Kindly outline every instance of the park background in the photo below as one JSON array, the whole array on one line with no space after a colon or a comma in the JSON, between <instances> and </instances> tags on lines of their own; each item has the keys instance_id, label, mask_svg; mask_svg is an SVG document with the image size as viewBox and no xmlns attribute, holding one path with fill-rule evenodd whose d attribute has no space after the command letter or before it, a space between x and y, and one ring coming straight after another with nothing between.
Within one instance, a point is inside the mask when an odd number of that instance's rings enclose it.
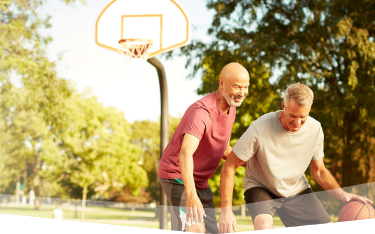
<instances>
[{"instance_id":1,"label":"park background","mask_svg":"<svg viewBox=\"0 0 375 234\"><path fill-rule=\"evenodd\" d=\"M126 76L124 61L120 55L96 46L94 38L95 22L101 11L111 1L73 1L0 0L0 85L1 89L0 148L0 194L30 196L30 192L36 197L33 209L43 212L42 197L148 204L158 202L157 172L159 157L159 91L156 71L149 65L145 64L143 73L138 76ZM375 179L374 145L375 141L375 69L374 64L375 2L370 0L355 2L347 0L325 1L234 0L180 1L192 21L192 44L159 57L165 66L169 88L170 112L170 138L187 107L204 95L216 90L221 68L230 62L239 62L249 71L251 77L249 94L237 112L230 142L232 146L252 122L267 112L279 110L283 90L291 83L300 82L311 86L315 95L311 116L321 122L325 135L325 164L343 187L359 185L356 192L374 199L373 191L369 186ZM239 168L236 174L233 206L244 204L242 179L245 169ZM219 208L220 166L209 183L215 195L215 205ZM331 200L322 203L332 212L342 205L339 201ZM306 175L315 192L322 190L306 171Z\"/></svg>"}]
</instances>

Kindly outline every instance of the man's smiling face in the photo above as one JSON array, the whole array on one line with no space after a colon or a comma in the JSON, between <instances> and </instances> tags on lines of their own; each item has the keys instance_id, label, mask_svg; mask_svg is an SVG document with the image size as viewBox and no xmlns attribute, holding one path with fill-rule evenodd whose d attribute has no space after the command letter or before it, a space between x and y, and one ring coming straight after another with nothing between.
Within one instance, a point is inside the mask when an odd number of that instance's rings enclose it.
<instances>
[{"instance_id":1,"label":"man's smiling face","mask_svg":"<svg viewBox=\"0 0 375 234\"><path fill-rule=\"evenodd\" d=\"M283 126L287 131L294 132L298 131L303 125L306 121L308 117L311 107L311 105L299 105L292 97L289 102L289 106L287 107L286 108L284 102L282 102L282 106L284 113L281 122Z\"/></svg>"}]
</instances>

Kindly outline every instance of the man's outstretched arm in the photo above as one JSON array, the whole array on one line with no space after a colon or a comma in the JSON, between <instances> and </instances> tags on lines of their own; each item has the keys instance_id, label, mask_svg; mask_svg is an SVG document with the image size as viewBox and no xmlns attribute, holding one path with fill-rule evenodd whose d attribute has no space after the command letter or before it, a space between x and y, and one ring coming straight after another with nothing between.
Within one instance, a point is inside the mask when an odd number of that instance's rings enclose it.
<instances>
[{"instance_id":1,"label":"man's outstretched arm","mask_svg":"<svg viewBox=\"0 0 375 234\"><path fill-rule=\"evenodd\" d=\"M190 217L192 224L194 220L203 223L203 216L206 216L204 211L203 206L197 194L195 186L193 174L194 168L193 155L198 147L199 143L199 139L191 134L185 134L181 147L179 158L181 173L183 181L187 196L186 205L187 209L186 218L186 222L189 222L189 217Z\"/></svg>"},{"instance_id":2,"label":"man's outstretched arm","mask_svg":"<svg viewBox=\"0 0 375 234\"><path fill-rule=\"evenodd\" d=\"M232 208L232 200L234 184L234 178L236 169L245 163L237 157L233 151L229 155L227 159L222 168L221 175L220 187L221 205L221 214L219 220L219 229L220 233L231 233L232 230L237 231L236 220L233 213Z\"/></svg>"},{"instance_id":3,"label":"man's outstretched arm","mask_svg":"<svg viewBox=\"0 0 375 234\"><path fill-rule=\"evenodd\" d=\"M354 200L360 201L360 202L372 204L374 202L373 201L364 197L349 193L345 192L340 186L336 180L330 172L325 166L322 158L321 160L311 161L310 166L310 171L312 176L321 187L326 190L337 198L347 203L348 202Z\"/></svg>"},{"instance_id":4,"label":"man's outstretched arm","mask_svg":"<svg viewBox=\"0 0 375 234\"><path fill-rule=\"evenodd\" d=\"M228 144L224 153L223 158L224 160L228 160L227 159L229 155L232 151L232 147L229 145L229 141ZM247 166L247 162L243 162L243 164L241 166L246 168Z\"/></svg>"}]
</instances>

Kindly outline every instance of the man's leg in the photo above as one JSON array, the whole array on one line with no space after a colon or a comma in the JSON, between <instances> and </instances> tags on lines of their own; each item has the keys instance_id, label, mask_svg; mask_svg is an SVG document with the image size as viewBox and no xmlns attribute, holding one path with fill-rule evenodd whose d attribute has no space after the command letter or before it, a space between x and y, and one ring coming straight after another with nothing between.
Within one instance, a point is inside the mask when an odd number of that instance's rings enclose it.
<instances>
[{"instance_id":1,"label":"man's leg","mask_svg":"<svg viewBox=\"0 0 375 234\"><path fill-rule=\"evenodd\" d=\"M333 222L319 200L312 191L310 187L302 192L298 195L290 198L286 198L283 206L276 210L279 215L281 220L286 227L290 227L308 225L321 224Z\"/></svg>"},{"instance_id":2,"label":"man's leg","mask_svg":"<svg viewBox=\"0 0 375 234\"><path fill-rule=\"evenodd\" d=\"M171 229L175 231L183 231L185 226L185 223L183 223L180 216L181 212L183 212L182 208L179 206L181 202L181 199L185 190L184 185L179 182L175 180L169 179L164 179L160 178L160 183L167 198L169 206L171 217Z\"/></svg>"},{"instance_id":3,"label":"man's leg","mask_svg":"<svg viewBox=\"0 0 375 234\"><path fill-rule=\"evenodd\" d=\"M245 191L245 197L246 205L251 214L253 221L255 230L264 230L273 228L273 218L275 209L280 207L282 204L281 200L276 196L271 193L267 190L263 188L259 187L255 187L249 189Z\"/></svg>"},{"instance_id":4,"label":"man's leg","mask_svg":"<svg viewBox=\"0 0 375 234\"><path fill-rule=\"evenodd\" d=\"M200 233L205 233L205 223L192 224L192 222L186 223L186 214L186 199L187 199L185 187L184 186L182 180L176 179L164 179L160 178L160 183L163 189L163 190L167 197L169 205L171 216L172 226L172 230L177 231L182 231Z\"/></svg>"},{"instance_id":5,"label":"man's leg","mask_svg":"<svg viewBox=\"0 0 375 234\"><path fill-rule=\"evenodd\" d=\"M273 227L273 216L272 216L269 214L261 214L256 216L253 222L254 224L254 229L257 230L261 230L272 229Z\"/></svg>"},{"instance_id":6,"label":"man's leg","mask_svg":"<svg viewBox=\"0 0 375 234\"><path fill-rule=\"evenodd\" d=\"M215 213L215 209L213 199L213 193L210 188L208 188L201 190L197 190L198 197L199 197L202 203L203 207L205 211L206 217L204 217L205 231L205 233L219 233L219 230L217 225L217 221Z\"/></svg>"}]
</instances>

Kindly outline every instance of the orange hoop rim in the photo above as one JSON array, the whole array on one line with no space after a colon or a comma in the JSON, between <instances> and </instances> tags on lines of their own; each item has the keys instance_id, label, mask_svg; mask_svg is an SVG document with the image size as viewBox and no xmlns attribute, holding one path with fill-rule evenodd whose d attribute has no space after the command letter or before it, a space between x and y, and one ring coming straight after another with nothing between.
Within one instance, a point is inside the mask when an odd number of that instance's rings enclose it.
<instances>
[{"instance_id":1,"label":"orange hoop rim","mask_svg":"<svg viewBox=\"0 0 375 234\"><path fill-rule=\"evenodd\" d=\"M119 40L119 44L121 44L131 42L144 42L140 44L146 44L153 45L153 41L148 39L135 38L131 38L129 39L123 39Z\"/></svg>"},{"instance_id":2,"label":"orange hoop rim","mask_svg":"<svg viewBox=\"0 0 375 234\"><path fill-rule=\"evenodd\" d=\"M132 58L145 60L149 57L152 45L153 45L153 41L148 39L132 38L128 39L123 39L119 40L119 46L118 50L120 53Z\"/></svg>"}]
</instances>

